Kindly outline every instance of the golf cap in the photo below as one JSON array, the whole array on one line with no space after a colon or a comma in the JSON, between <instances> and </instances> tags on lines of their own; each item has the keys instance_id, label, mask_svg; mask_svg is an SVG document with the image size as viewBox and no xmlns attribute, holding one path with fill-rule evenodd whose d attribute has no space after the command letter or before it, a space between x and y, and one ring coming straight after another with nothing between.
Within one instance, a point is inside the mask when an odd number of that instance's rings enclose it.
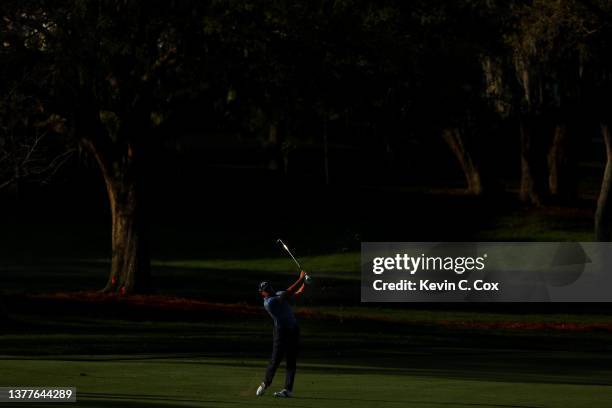
<instances>
[{"instance_id":1,"label":"golf cap","mask_svg":"<svg viewBox=\"0 0 612 408\"><path fill-rule=\"evenodd\" d=\"M259 285L259 292L265 291L269 293L273 293L274 291L271 283L267 281L262 281Z\"/></svg>"}]
</instances>

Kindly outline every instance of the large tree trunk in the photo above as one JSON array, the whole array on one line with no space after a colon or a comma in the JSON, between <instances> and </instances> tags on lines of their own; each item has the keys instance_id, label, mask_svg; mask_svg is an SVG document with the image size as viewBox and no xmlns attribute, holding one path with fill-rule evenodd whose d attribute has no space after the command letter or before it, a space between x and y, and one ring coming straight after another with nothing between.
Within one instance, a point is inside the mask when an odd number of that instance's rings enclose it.
<instances>
[{"instance_id":1,"label":"large tree trunk","mask_svg":"<svg viewBox=\"0 0 612 408\"><path fill-rule=\"evenodd\" d=\"M282 159L280 140L278 128L278 125L275 121L269 124L268 135L267 146L270 153L269 169L277 171L282 168L281 163L281 157Z\"/></svg>"},{"instance_id":2,"label":"large tree trunk","mask_svg":"<svg viewBox=\"0 0 612 408\"><path fill-rule=\"evenodd\" d=\"M568 132L566 125L557 125L554 129L552 141L548 154L548 169L549 175L548 179L549 189L551 196L564 200L570 200L575 193L575 178L571 167L572 161L570 155L570 150Z\"/></svg>"},{"instance_id":3,"label":"large tree trunk","mask_svg":"<svg viewBox=\"0 0 612 408\"><path fill-rule=\"evenodd\" d=\"M84 140L84 144L94 155L102 171L109 199L112 221L112 248L111 269L108 281L102 292L125 294L144 292L149 289L150 279L150 259L147 236L145 214L143 210L141 171L138 167L141 159L132 146L128 145L121 149L117 146L101 146L89 140Z\"/></svg>"},{"instance_id":4,"label":"large tree trunk","mask_svg":"<svg viewBox=\"0 0 612 408\"><path fill-rule=\"evenodd\" d=\"M284 139L283 124L275 121L269 124L267 145L270 157L270 161L268 167L271 170L279 171L281 173L285 175L288 173L288 168L289 150L283 147Z\"/></svg>"},{"instance_id":5,"label":"large tree trunk","mask_svg":"<svg viewBox=\"0 0 612 408\"><path fill-rule=\"evenodd\" d=\"M110 276L104 291L109 292L118 292L122 294L144 292L149 288L150 272L150 264L147 238L140 194L137 183L124 177L119 179L107 177L106 182L110 201L112 221L112 255Z\"/></svg>"},{"instance_id":6,"label":"large tree trunk","mask_svg":"<svg viewBox=\"0 0 612 408\"><path fill-rule=\"evenodd\" d=\"M605 143L606 155L607 159L602 182L595 215L595 236L597 241L603 241L607 242L612 240L612 200L610 196L612 192L612 138L608 124L601 124L602 135Z\"/></svg>"},{"instance_id":7,"label":"large tree trunk","mask_svg":"<svg viewBox=\"0 0 612 408\"><path fill-rule=\"evenodd\" d=\"M538 206L542 204L543 198L542 178L541 169L538 162L539 156L539 151L536 147L534 139L534 132L538 130L534 127L534 122L523 119L520 123L520 146L521 168L520 200Z\"/></svg>"},{"instance_id":8,"label":"large tree trunk","mask_svg":"<svg viewBox=\"0 0 612 408\"><path fill-rule=\"evenodd\" d=\"M464 141L460 131L456 128L443 129L442 136L457 159L463 171L467 184L467 191L472 194L479 195L483 193L483 185L480 172L468 150L466 149Z\"/></svg>"}]
</instances>

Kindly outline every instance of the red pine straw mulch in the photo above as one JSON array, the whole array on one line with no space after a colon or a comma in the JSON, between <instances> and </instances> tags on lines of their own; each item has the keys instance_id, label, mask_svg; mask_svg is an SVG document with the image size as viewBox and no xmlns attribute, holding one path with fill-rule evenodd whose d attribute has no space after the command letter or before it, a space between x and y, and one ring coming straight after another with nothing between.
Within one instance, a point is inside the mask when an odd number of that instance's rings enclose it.
<instances>
[{"instance_id":1,"label":"red pine straw mulch","mask_svg":"<svg viewBox=\"0 0 612 408\"><path fill-rule=\"evenodd\" d=\"M612 323L598 323L554 322L528 322L506 321L488 322L466 321L439 321L438 323L444 326L479 329L497 329L520 330L546 330L576 332L592 332L596 331L607 332L612 332Z\"/></svg>"},{"instance_id":2,"label":"red pine straw mulch","mask_svg":"<svg viewBox=\"0 0 612 408\"><path fill-rule=\"evenodd\" d=\"M60 292L50 294L28 295L29 299L57 304L58 306L77 305L99 306L103 308L110 305L149 310L204 312L226 315L243 316L263 315L261 306L238 304L217 303L194 299L157 295L137 295L123 296L115 294L105 294L98 292ZM498 330L554 331L571 332L612 332L612 321L608 322L589 323L552 321L541 322L535 321L484 321L452 320L416 320L400 319L389 317L366 317L348 313L341 317L333 313L327 313L304 307L300 307L296 314L301 317L319 320L336 320L341 318L348 321L374 321L416 325L426 325L465 329Z\"/></svg>"},{"instance_id":3,"label":"red pine straw mulch","mask_svg":"<svg viewBox=\"0 0 612 408\"><path fill-rule=\"evenodd\" d=\"M228 312L234 314L252 314L260 312L260 308L243 304L233 304L217 303L194 299L174 297L159 295L133 295L125 296L117 294L106 294L98 292L60 292L49 294L28 295L29 299L42 300L61 303L72 303L95 304L102 306L107 305L120 305L140 307L171 311L207 311Z\"/></svg>"}]
</instances>

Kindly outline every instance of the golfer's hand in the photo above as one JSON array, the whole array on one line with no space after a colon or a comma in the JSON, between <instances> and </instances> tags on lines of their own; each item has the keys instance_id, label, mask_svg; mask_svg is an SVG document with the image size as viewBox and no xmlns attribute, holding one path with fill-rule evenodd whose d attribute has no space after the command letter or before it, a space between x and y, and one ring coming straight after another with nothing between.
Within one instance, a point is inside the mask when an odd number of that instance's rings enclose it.
<instances>
[{"instance_id":1,"label":"golfer's hand","mask_svg":"<svg viewBox=\"0 0 612 408\"><path fill-rule=\"evenodd\" d=\"M303 269L300 273L299 279L300 278L302 278L306 276L306 273Z\"/></svg>"}]
</instances>

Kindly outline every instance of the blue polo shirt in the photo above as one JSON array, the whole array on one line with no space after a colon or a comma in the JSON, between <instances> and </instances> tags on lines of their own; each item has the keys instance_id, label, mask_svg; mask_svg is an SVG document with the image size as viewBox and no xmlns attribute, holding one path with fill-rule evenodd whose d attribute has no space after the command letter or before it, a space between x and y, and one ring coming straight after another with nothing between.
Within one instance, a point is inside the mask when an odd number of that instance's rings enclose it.
<instances>
[{"instance_id":1,"label":"blue polo shirt","mask_svg":"<svg viewBox=\"0 0 612 408\"><path fill-rule=\"evenodd\" d=\"M285 292L279 291L273 296L269 296L263 300L264 307L273 319L275 327L283 329L291 329L297 327L297 322L288 301L284 300L279 297Z\"/></svg>"}]
</instances>

